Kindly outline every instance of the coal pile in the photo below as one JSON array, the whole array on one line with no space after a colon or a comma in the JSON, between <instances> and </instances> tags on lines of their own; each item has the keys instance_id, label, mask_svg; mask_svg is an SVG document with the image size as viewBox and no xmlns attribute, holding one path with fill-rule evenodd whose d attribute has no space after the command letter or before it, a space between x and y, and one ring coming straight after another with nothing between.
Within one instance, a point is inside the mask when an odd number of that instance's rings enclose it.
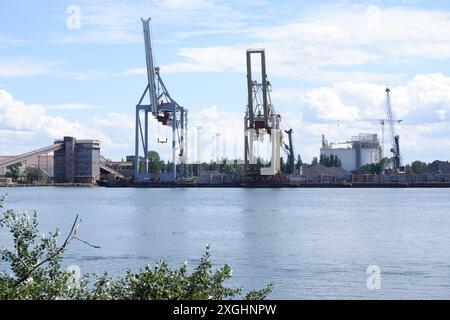
<instances>
[{"instance_id":1,"label":"coal pile","mask_svg":"<svg viewBox=\"0 0 450 320\"><path fill-rule=\"evenodd\" d=\"M450 164L447 160L446 162L442 161L433 161L435 162L431 163L425 168L424 173L427 174L450 174Z\"/></svg>"},{"instance_id":2,"label":"coal pile","mask_svg":"<svg viewBox=\"0 0 450 320\"><path fill-rule=\"evenodd\" d=\"M319 165L308 166L304 166L303 169L303 175L337 175L335 176L349 174L349 172L339 167L327 167L317 164Z\"/></svg>"}]
</instances>

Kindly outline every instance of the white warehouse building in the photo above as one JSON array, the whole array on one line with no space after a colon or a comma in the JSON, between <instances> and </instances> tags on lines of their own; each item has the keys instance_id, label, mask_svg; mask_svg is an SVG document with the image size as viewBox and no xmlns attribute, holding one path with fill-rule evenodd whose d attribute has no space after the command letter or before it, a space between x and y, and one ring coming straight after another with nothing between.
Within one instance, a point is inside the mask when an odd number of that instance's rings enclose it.
<instances>
[{"instance_id":1,"label":"white warehouse building","mask_svg":"<svg viewBox=\"0 0 450 320\"><path fill-rule=\"evenodd\" d=\"M377 134L359 134L358 136L354 137L349 141L342 143L328 143L324 136L322 136L322 147L320 151L320 155L330 157L331 155L336 156L341 160L342 168L348 171L353 172L359 171L360 168L366 164L379 163L382 158L382 149ZM335 147L338 145L346 145L346 147Z\"/></svg>"}]
</instances>

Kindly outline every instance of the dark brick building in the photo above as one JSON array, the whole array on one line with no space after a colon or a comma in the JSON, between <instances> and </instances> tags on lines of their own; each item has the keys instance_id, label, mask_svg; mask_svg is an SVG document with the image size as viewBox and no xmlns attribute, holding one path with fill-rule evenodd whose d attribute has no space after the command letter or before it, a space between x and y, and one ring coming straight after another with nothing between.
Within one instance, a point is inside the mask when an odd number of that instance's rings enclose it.
<instances>
[{"instance_id":1,"label":"dark brick building","mask_svg":"<svg viewBox=\"0 0 450 320\"><path fill-rule=\"evenodd\" d=\"M54 144L62 144L62 148L54 152L54 178L55 182L80 183L93 183L100 179L100 145L98 140L78 140L72 137L64 137L64 140L56 140Z\"/></svg>"}]
</instances>

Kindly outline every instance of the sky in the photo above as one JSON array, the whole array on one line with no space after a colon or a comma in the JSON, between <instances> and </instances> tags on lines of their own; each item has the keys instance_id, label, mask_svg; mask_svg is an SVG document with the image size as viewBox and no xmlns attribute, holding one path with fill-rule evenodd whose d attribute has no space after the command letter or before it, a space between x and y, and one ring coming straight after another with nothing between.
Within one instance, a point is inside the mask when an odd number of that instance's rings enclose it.
<instances>
[{"instance_id":1,"label":"sky","mask_svg":"<svg viewBox=\"0 0 450 320\"><path fill-rule=\"evenodd\" d=\"M450 2L410 0L396 1L291 1L249 0L230 1L212 0L153 0L43 1L1 0L0 5L0 155L16 154L51 144L55 139L70 135L80 138L100 139L104 157L119 160L134 152L134 121L135 107L146 85L145 62L141 17L151 17L153 46L156 63L161 69L161 75L172 96L189 111L190 159L195 160L196 125L202 127L202 161L216 157L216 133L220 134L221 156L243 158L243 119L247 100L245 54L246 48L265 48L267 59L267 73L272 86L271 98L276 110L281 113L284 128L293 127L294 149L307 162L319 154L322 133L329 141L344 142L361 133L375 133L381 135L381 127L377 119L385 119L386 87L390 88L394 118L403 120L396 130L400 133L403 162L443 160L450 160ZM166 157L170 156L169 146L156 143L158 138L170 137L168 128L151 123L151 147Z\"/></svg>"}]
</instances>

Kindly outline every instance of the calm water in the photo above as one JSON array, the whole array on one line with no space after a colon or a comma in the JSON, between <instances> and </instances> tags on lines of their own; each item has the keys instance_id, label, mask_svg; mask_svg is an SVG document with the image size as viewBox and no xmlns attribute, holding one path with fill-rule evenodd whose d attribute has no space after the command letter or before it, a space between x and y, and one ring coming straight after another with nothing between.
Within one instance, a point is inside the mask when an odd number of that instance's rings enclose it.
<instances>
[{"instance_id":1,"label":"calm water","mask_svg":"<svg viewBox=\"0 0 450 320\"><path fill-rule=\"evenodd\" d=\"M78 236L103 247L97 250L80 243L73 243L66 254L67 264L78 264L83 272L101 272L107 270L114 274L124 274L128 267L135 269L163 258L175 267L187 261L190 266L196 265L206 246L210 242L213 261L216 265L230 263L233 268L233 278L228 284L249 289L262 287L269 282L275 283L271 298L303 299L368 298L450 298L450 191L446 189L282 189L115 189L93 188L44 188L0 188L0 194L9 193L5 207L31 211L35 208L39 213L41 230L46 231L59 225L65 235L77 212L83 219ZM366 289L366 270L369 265L378 265L381 269L381 289L373 291ZM5 243L5 234L0 234L1 243Z\"/></svg>"}]
</instances>

